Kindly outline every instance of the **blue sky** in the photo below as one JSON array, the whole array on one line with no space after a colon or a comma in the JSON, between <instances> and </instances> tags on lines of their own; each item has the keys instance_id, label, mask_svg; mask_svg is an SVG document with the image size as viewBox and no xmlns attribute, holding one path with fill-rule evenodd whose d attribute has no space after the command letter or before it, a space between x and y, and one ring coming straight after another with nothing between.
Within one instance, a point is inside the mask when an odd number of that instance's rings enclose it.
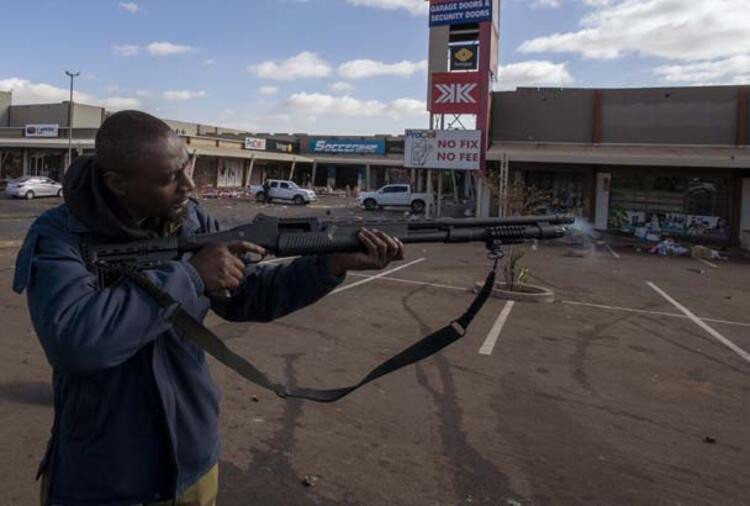
<instances>
[{"instance_id":1,"label":"blue sky","mask_svg":"<svg viewBox=\"0 0 750 506\"><path fill-rule=\"evenodd\" d=\"M227 125L257 131L336 133L397 133L408 127L424 127L427 122L424 106L428 31L424 0L257 0L247 1L139 0L123 2L105 0L29 1L5 0L3 8L5 20L0 36L0 89L14 88L14 104L63 101L67 93L66 68L83 73L76 83L80 101L102 104L111 109L137 107L167 118ZM750 83L750 11L745 0L503 0L501 8L501 71L497 89L512 89L517 86L585 86L618 87Z\"/></svg>"}]
</instances>

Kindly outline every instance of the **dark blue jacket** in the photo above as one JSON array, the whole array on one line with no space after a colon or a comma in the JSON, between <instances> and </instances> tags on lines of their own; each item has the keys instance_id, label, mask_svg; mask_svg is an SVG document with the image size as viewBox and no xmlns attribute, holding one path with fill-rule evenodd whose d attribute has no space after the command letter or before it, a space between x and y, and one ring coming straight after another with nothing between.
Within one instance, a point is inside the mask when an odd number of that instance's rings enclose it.
<instances>
[{"instance_id":1,"label":"dark blue jacket","mask_svg":"<svg viewBox=\"0 0 750 506\"><path fill-rule=\"evenodd\" d=\"M158 303L128 281L101 289L82 258L81 243L92 232L63 205L43 213L31 227L17 259L14 288L19 294L26 288L32 321L53 371L55 420L52 437L41 468L50 479L50 503L64 505L114 505L146 502L175 497L208 471L218 461L219 445L218 423L220 394L212 379L202 350L171 327ZM305 257L283 266L249 268L244 285L226 308L213 308L230 321L271 321L320 299L341 281L330 276L326 257ZM144 273L175 299L195 318L202 321L210 307L201 278L185 260L166 262ZM194 202L190 203L180 234L186 235L216 231L219 225Z\"/></svg>"}]
</instances>

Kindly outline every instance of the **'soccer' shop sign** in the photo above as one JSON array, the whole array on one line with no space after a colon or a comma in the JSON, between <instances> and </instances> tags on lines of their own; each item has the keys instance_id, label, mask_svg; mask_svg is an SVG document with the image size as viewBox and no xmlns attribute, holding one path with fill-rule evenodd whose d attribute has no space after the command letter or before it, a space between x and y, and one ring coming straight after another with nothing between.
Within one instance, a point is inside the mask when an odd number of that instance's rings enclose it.
<instances>
[{"instance_id":1,"label":"'soccer' shop sign","mask_svg":"<svg viewBox=\"0 0 750 506\"><path fill-rule=\"evenodd\" d=\"M348 154L385 155L385 141L337 139L314 139L310 139L309 149L309 153Z\"/></svg>"},{"instance_id":2,"label":"'soccer' shop sign","mask_svg":"<svg viewBox=\"0 0 750 506\"><path fill-rule=\"evenodd\" d=\"M25 126L24 133L25 137L58 137L59 129L59 124L32 124Z\"/></svg>"},{"instance_id":3,"label":"'soccer' shop sign","mask_svg":"<svg viewBox=\"0 0 750 506\"><path fill-rule=\"evenodd\" d=\"M430 0L430 17L429 26L450 25L456 24L475 23L485 21L490 21L492 18L492 0L465 0L461 1L443 0Z\"/></svg>"},{"instance_id":4,"label":"'soccer' shop sign","mask_svg":"<svg viewBox=\"0 0 750 506\"><path fill-rule=\"evenodd\" d=\"M266 139L250 137L245 137L245 150L259 150L263 151L266 150Z\"/></svg>"},{"instance_id":5,"label":"'soccer' shop sign","mask_svg":"<svg viewBox=\"0 0 750 506\"><path fill-rule=\"evenodd\" d=\"M412 168L475 170L480 170L481 134L480 130L405 130L405 159L404 166Z\"/></svg>"},{"instance_id":6,"label":"'soccer' shop sign","mask_svg":"<svg viewBox=\"0 0 750 506\"><path fill-rule=\"evenodd\" d=\"M479 72L459 72L457 73L433 73L431 80L431 101L429 110L436 114L478 114L480 106L479 93Z\"/></svg>"}]
</instances>

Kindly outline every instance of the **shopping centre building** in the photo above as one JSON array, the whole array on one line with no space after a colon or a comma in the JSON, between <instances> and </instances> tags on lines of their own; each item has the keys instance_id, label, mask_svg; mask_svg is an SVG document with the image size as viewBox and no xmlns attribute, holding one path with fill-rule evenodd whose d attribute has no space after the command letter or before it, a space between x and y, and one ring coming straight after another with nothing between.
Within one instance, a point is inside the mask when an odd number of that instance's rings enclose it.
<instances>
[{"instance_id":1,"label":"shopping centre building","mask_svg":"<svg viewBox=\"0 0 750 506\"><path fill-rule=\"evenodd\" d=\"M489 146L485 154L489 174L507 169L510 181L550 194L548 210L572 212L593 222L596 228L632 232L655 226L668 234L736 244L750 228L750 168L748 86L624 89L522 89L493 93ZM304 134L268 134L166 119L167 123L183 138L197 158L194 177L199 187L242 187L271 178L293 179L301 185L344 190L373 189L388 183L412 182L420 191L426 187L425 171L404 168L404 136L320 136ZM24 175L45 175L59 180L67 164L69 104L13 105L11 94L0 92L0 178L9 178ZM74 103L71 144L74 157L93 152L96 131L108 114L103 108ZM476 192L493 178L474 178L462 171L446 181L446 193L453 199L471 200L480 194L479 213L487 215L497 214L497 192Z\"/></svg>"}]
</instances>

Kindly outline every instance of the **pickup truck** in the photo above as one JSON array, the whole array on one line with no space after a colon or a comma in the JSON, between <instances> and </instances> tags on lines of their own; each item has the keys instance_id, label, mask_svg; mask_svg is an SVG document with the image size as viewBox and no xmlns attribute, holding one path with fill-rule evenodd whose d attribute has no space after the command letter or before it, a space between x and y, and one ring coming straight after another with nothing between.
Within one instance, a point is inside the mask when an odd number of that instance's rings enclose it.
<instances>
[{"instance_id":1,"label":"pickup truck","mask_svg":"<svg viewBox=\"0 0 750 506\"><path fill-rule=\"evenodd\" d=\"M358 201L366 210L375 210L381 207L397 206L402 207L410 207L413 212L418 213L423 213L428 202L432 202L431 196L426 193L414 193L409 184L392 184L384 186L378 190L373 192L362 192L359 194Z\"/></svg>"},{"instance_id":2,"label":"pickup truck","mask_svg":"<svg viewBox=\"0 0 750 506\"><path fill-rule=\"evenodd\" d=\"M276 180L267 180L267 191L265 186L259 188L259 191L255 192L255 197L258 202L270 202L273 200L283 200L292 201L298 205L304 205L318 200L316 193L311 190L301 188L292 181Z\"/></svg>"}]
</instances>

